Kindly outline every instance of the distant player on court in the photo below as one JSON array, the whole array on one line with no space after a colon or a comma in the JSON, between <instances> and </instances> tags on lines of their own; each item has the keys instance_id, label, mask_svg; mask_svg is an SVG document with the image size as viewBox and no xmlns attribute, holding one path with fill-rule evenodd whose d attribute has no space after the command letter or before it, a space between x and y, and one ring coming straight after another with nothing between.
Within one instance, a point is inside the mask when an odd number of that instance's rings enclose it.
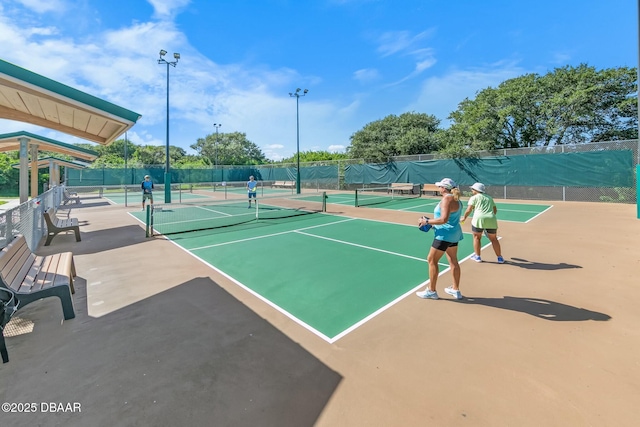
<instances>
[{"instance_id":1,"label":"distant player on court","mask_svg":"<svg viewBox=\"0 0 640 427\"><path fill-rule=\"evenodd\" d=\"M145 206L145 202L148 198L151 206L153 204L153 196L152 192L154 188L154 184L150 179L150 175L145 175L144 180L141 184L142 192L143 192L142 197L142 209L144 212Z\"/></svg>"},{"instance_id":2,"label":"distant player on court","mask_svg":"<svg viewBox=\"0 0 640 427\"><path fill-rule=\"evenodd\" d=\"M248 197L249 204L248 208L251 208L251 202L252 196L254 200L256 199L257 187L257 181L254 180L254 176L250 176L248 183L247 181Z\"/></svg>"}]
</instances>

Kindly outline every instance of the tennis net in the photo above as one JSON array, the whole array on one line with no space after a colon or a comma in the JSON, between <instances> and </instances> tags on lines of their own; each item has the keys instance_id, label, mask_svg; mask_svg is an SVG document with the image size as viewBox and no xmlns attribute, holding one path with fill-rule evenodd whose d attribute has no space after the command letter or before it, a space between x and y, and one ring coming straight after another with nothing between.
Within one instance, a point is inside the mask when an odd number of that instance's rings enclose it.
<instances>
[{"instance_id":1,"label":"tennis net","mask_svg":"<svg viewBox=\"0 0 640 427\"><path fill-rule=\"evenodd\" d=\"M397 201L399 201L421 197L421 191L416 192L412 190L394 188L390 186L382 186L380 187L376 187L357 189L355 191L355 206L357 207L381 204Z\"/></svg>"},{"instance_id":2,"label":"tennis net","mask_svg":"<svg viewBox=\"0 0 640 427\"><path fill-rule=\"evenodd\" d=\"M146 235L151 236L160 234L166 235L221 228L259 222L265 220L280 220L285 221L289 218L326 211L326 192L291 196L276 196L268 198L260 198L253 200L249 208L247 200L200 200L184 203L156 204L147 207L146 222Z\"/></svg>"}]
</instances>

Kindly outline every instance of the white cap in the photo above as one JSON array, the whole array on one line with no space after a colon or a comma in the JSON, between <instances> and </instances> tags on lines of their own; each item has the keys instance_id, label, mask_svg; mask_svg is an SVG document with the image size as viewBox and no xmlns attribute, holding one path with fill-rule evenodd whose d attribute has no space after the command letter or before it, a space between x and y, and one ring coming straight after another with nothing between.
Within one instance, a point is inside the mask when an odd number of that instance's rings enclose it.
<instances>
[{"instance_id":1,"label":"white cap","mask_svg":"<svg viewBox=\"0 0 640 427\"><path fill-rule=\"evenodd\" d=\"M444 178L440 181L435 183L436 186L446 188L447 190L451 190L452 188L456 188L458 185L452 179L448 178Z\"/></svg>"},{"instance_id":2,"label":"white cap","mask_svg":"<svg viewBox=\"0 0 640 427\"><path fill-rule=\"evenodd\" d=\"M472 189L478 192L483 193L485 192L485 185L481 183L477 182L471 186L471 190Z\"/></svg>"}]
</instances>

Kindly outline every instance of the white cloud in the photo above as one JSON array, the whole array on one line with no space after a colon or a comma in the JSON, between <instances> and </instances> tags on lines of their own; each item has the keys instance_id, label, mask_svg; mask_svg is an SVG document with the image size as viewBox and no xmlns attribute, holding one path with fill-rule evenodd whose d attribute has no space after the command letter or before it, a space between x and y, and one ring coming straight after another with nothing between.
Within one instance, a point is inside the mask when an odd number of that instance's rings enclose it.
<instances>
[{"instance_id":1,"label":"white cloud","mask_svg":"<svg viewBox=\"0 0 640 427\"><path fill-rule=\"evenodd\" d=\"M370 83L380 78L380 75L377 69L361 69L354 72L354 79L362 83Z\"/></svg>"},{"instance_id":2,"label":"white cloud","mask_svg":"<svg viewBox=\"0 0 640 427\"><path fill-rule=\"evenodd\" d=\"M426 60L418 62L416 65L415 73L417 74L421 73L427 69L432 67L436 62L436 60L432 58Z\"/></svg>"},{"instance_id":3,"label":"white cloud","mask_svg":"<svg viewBox=\"0 0 640 427\"><path fill-rule=\"evenodd\" d=\"M328 147L328 151L332 153L337 153L344 152L346 148L344 145L331 145Z\"/></svg>"},{"instance_id":4,"label":"white cloud","mask_svg":"<svg viewBox=\"0 0 640 427\"><path fill-rule=\"evenodd\" d=\"M500 62L483 68L464 70L452 70L446 75L430 77L423 81L416 99L406 106L405 111L418 111L434 115L441 120L441 127L447 127L449 123L447 116L458 108L458 103L466 98L473 99L478 91L488 87L496 87L505 80L517 77L527 72L514 62Z\"/></svg>"},{"instance_id":5,"label":"white cloud","mask_svg":"<svg viewBox=\"0 0 640 427\"><path fill-rule=\"evenodd\" d=\"M55 11L58 12L64 10L65 6L64 2L59 0L18 0L18 2L27 8L32 10L38 13L43 13Z\"/></svg>"},{"instance_id":6,"label":"white cloud","mask_svg":"<svg viewBox=\"0 0 640 427\"><path fill-rule=\"evenodd\" d=\"M146 0L154 7L154 16L158 18L169 18L173 16L179 12L179 10L190 4L191 0Z\"/></svg>"},{"instance_id":7,"label":"white cloud","mask_svg":"<svg viewBox=\"0 0 640 427\"><path fill-rule=\"evenodd\" d=\"M552 63L557 64L563 65L571 62L572 56L572 55L566 52L554 52L552 58Z\"/></svg>"},{"instance_id":8,"label":"white cloud","mask_svg":"<svg viewBox=\"0 0 640 427\"><path fill-rule=\"evenodd\" d=\"M378 39L378 51L385 57L394 54L414 50L417 45L425 39L429 37L433 34L434 30L430 29L412 36L409 31L384 32Z\"/></svg>"},{"instance_id":9,"label":"white cloud","mask_svg":"<svg viewBox=\"0 0 640 427\"><path fill-rule=\"evenodd\" d=\"M408 80L414 78L433 66L436 62L435 53L433 49L428 47L422 47L421 44L434 33L434 29L430 29L413 36L408 31L390 32L384 33L379 39L380 44L377 50L382 53L383 57L396 54L413 58L416 62L414 68L410 73L394 82L385 85L385 87L396 85Z\"/></svg>"}]
</instances>

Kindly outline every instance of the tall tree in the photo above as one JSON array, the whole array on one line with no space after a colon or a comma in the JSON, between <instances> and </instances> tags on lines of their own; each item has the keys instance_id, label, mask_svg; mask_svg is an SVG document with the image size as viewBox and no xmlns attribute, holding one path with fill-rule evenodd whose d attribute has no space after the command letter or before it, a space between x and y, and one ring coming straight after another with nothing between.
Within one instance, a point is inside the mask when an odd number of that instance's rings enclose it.
<instances>
[{"instance_id":1,"label":"tall tree","mask_svg":"<svg viewBox=\"0 0 640 427\"><path fill-rule=\"evenodd\" d=\"M300 162L314 162L330 160L337 160L350 158L347 154L343 153L334 153L326 151L301 151L300 154ZM297 154L294 154L292 157L283 159L278 163L292 163L297 161Z\"/></svg>"},{"instance_id":2,"label":"tall tree","mask_svg":"<svg viewBox=\"0 0 640 427\"><path fill-rule=\"evenodd\" d=\"M165 152L166 151L165 147L159 146L153 146L148 145L144 146L139 146L134 155L133 158L135 161L142 165L160 165L165 164L166 157Z\"/></svg>"},{"instance_id":3,"label":"tall tree","mask_svg":"<svg viewBox=\"0 0 640 427\"><path fill-rule=\"evenodd\" d=\"M438 139L435 135L441 122L434 116L421 113L410 112L401 114L400 116L390 115L381 120L369 123L362 129L354 133L350 138L351 144L346 151L351 158L361 158L371 162L387 162L393 156L429 153L438 149Z\"/></svg>"},{"instance_id":4,"label":"tall tree","mask_svg":"<svg viewBox=\"0 0 640 427\"><path fill-rule=\"evenodd\" d=\"M462 138L467 146L478 149L512 148L635 138L637 137L637 77L635 69L623 67L598 71L584 63L577 67L565 66L543 75L529 74L505 81L496 88L487 88L479 92L474 100L464 99L449 117L454 122L448 130L458 138ZM451 137L448 143L453 143Z\"/></svg>"},{"instance_id":5,"label":"tall tree","mask_svg":"<svg viewBox=\"0 0 640 427\"><path fill-rule=\"evenodd\" d=\"M231 133L208 134L205 138L199 138L196 143L189 146L201 156L206 158L210 164L227 165L240 165L261 164L266 162L266 158L264 154L258 146L247 139L245 133L235 132Z\"/></svg>"},{"instance_id":6,"label":"tall tree","mask_svg":"<svg viewBox=\"0 0 640 427\"><path fill-rule=\"evenodd\" d=\"M99 153L99 157L93 163L93 167L114 166L123 166L125 162L125 139L118 139L111 144L104 146L102 145L86 147ZM130 141L127 140L126 145L127 153L127 163L131 163L136 156L136 152L139 147Z\"/></svg>"},{"instance_id":7,"label":"tall tree","mask_svg":"<svg viewBox=\"0 0 640 427\"><path fill-rule=\"evenodd\" d=\"M19 169L14 168L13 165L19 163L19 151L14 151L12 152L0 153L0 194L10 193L12 189L16 194L18 191L19 173Z\"/></svg>"}]
</instances>

